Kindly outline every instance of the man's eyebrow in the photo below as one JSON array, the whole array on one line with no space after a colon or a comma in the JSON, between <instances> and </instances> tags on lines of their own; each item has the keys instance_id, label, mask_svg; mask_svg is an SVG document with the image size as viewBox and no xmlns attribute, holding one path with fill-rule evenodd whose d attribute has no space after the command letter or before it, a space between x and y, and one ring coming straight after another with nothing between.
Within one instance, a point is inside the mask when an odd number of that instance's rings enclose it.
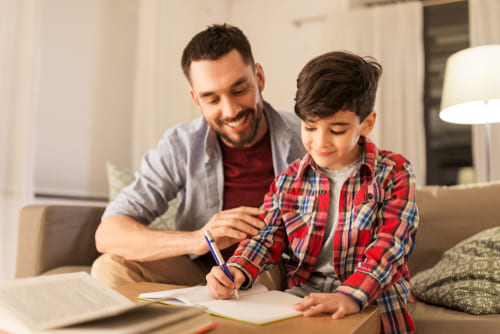
<instances>
[{"instance_id":1,"label":"man's eyebrow","mask_svg":"<svg viewBox=\"0 0 500 334\"><path fill-rule=\"evenodd\" d=\"M240 78L235 82L231 85L231 88L237 87L238 86L249 81L249 78L245 76Z\"/></svg>"},{"instance_id":2,"label":"man's eyebrow","mask_svg":"<svg viewBox=\"0 0 500 334\"><path fill-rule=\"evenodd\" d=\"M246 76L244 76L235 81L230 87L233 89L238 86L249 81L249 78ZM211 91L206 91L208 92L201 92L197 95L201 98L204 98L209 97L213 95L215 95L215 93Z\"/></svg>"},{"instance_id":3,"label":"man's eyebrow","mask_svg":"<svg viewBox=\"0 0 500 334\"><path fill-rule=\"evenodd\" d=\"M206 92L201 92L198 94L200 98L204 98L209 97L215 94L213 93L215 92L211 92L210 91Z\"/></svg>"}]
</instances>

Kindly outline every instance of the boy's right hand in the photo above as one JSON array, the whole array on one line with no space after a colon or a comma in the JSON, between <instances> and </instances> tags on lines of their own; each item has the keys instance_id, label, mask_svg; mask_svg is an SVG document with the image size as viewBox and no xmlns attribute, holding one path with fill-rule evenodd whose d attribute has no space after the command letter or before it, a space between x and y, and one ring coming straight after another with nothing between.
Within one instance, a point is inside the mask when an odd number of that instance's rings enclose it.
<instances>
[{"instance_id":1,"label":"boy's right hand","mask_svg":"<svg viewBox=\"0 0 500 334\"><path fill-rule=\"evenodd\" d=\"M219 266L214 266L208 274L206 275L207 285L208 288L213 297L217 299L228 299L234 296L234 288L239 289L245 280L245 276L243 272L236 268L232 267L228 267L228 271L229 270L234 280L234 284L230 279L222 270Z\"/></svg>"}]
</instances>

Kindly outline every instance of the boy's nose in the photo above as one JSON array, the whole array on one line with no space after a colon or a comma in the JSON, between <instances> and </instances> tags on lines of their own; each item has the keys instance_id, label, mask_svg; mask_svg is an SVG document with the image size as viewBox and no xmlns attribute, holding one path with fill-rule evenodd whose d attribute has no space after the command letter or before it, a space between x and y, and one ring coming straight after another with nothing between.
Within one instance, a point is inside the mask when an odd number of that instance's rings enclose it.
<instances>
[{"instance_id":1,"label":"boy's nose","mask_svg":"<svg viewBox=\"0 0 500 334\"><path fill-rule=\"evenodd\" d=\"M329 137L325 131L318 131L315 140L318 147L324 147L329 145L330 144Z\"/></svg>"}]
</instances>

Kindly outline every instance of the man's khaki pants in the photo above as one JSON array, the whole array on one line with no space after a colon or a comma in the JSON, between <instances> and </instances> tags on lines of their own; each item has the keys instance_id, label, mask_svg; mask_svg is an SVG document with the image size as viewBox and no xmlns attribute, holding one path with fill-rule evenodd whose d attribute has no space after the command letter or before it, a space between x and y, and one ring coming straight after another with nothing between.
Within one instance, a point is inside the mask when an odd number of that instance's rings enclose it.
<instances>
[{"instance_id":1,"label":"man's khaki pants","mask_svg":"<svg viewBox=\"0 0 500 334\"><path fill-rule=\"evenodd\" d=\"M208 254L197 258L193 260L186 256L181 256L154 261L142 262L130 260L126 260L120 256L108 254L103 254L95 260L92 266L91 273L93 277L111 287L137 282L149 282L191 286L202 284L206 284L205 276L209 273L214 263ZM283 270L280 265L276 265L271 269L260 274L256 281L264 285L270 290L282 290L283 286Z\"/></svg>"}]
</instances>

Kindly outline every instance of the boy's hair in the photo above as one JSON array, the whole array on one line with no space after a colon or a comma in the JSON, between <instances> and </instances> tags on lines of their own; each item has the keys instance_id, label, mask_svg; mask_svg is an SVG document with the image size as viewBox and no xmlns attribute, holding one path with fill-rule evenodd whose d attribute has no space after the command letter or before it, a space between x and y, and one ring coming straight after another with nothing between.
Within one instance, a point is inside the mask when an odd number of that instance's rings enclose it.
<instances>
[{"instance_id":1,"label":"boy's hair","mask_svg":"<svg viewBox=\"0 0 500 334\"><path fill-rule=\"evenodd\" d=\"M190 66L192 61L205 60L217 60L235 48L240 54L244 63L253 67L255 66L250 44L243 32L239 28L223 23L225 24L215 24L207 27L207 29L196 34L190 41L185 48L181 60L181 65L185 76L190 82Z\"/></svg>"},{"instance_id":2,"label":"boy's hair","mask_svg":"<svg viewBox=\"0 0 500 334\"><path fill-rule=\"evenodd\" d=\"M303 120L313 118L326 118L341 110L354 111L362 122L367 115L372 112L376 95L378 80L382 72L382 67L376 60L370 57L364 58L348 52L337 51L324 54L309 61L298 75L295 102L295 113Z\"/></svg>"}]
</instances>

